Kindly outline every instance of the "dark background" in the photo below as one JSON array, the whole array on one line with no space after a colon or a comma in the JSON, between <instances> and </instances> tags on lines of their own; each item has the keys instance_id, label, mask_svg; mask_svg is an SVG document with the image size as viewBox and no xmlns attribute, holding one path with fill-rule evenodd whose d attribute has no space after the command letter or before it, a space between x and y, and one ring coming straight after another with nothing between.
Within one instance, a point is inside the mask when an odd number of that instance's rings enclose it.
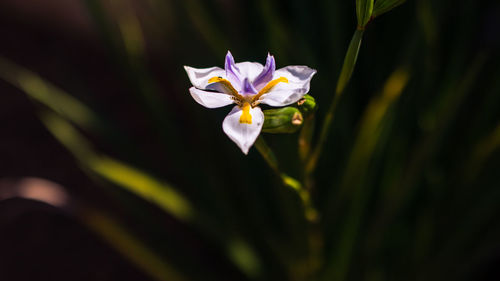
<instances>
[{"instance_id":1,"label":"dark background","mask_svg":"<svg viewBox=\"0 0 500 281\"><path fill-rule=\"evenodd\" d=\"M273 237L289 242L293 228L284 221L281 200L291 200L293 212L300 214L297 204L278 183L254 147L246 157L223 133L220 126L229 109L208 110L196 104L188 94L189 83L182 66L204 67L223 66L224 55L230 48L236 60L264 62L268 50L276 57L278 67L299 64L318 69L310 90L318 103L317 125L330 104L348 43L356 26L355 1L217 1L117 1L1 0L0 5L0 56L29 70L91 108L100 119L94 130L78 128L92 144L94 150L139 168L171 183L203 212L220 232L241 233L255 248L264 266L258 280L301 280L288 263L272 253ZM335 280L500 280L500 152L500 81L500 4L496 1L445 1L412 0L371 22L367 29L354 75L339 105L330 137L316 173L314 201L325 218L318 226L325 235L325 260L330 260L343 250L342 230L361 209L360 223L351 235L353 242L346 275ZM133 194L88 173L88 169L48 131L40 117L48 107L2 77L0 91L0 280L147 280L152 277L97 232L88 227L80 213L90 207L107 212L146 245L191 280L250 280L222 252L220 243ZM371 102L379 96L390 73L402 67L408 71L410 79L406 88L385 114L373 153L359 164L359 178L344 195L338 196L358 136L363 128L363 117ZM300 174L296 149L296 135L264 135L288 174ZM60 190L65 196L62 204L45 204L38 194L27 196L25 179L42 178L51 182L30 182L32 190ZM301 249L291 254L301 258Z\"/></svg>"}]
</instances>

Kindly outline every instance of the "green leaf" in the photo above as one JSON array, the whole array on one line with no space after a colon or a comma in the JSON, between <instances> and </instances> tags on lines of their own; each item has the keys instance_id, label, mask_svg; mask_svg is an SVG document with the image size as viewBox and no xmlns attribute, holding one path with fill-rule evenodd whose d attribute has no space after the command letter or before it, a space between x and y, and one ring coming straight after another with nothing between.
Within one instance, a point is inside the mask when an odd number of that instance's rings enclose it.
<instances>
[{"instance_id":1,"label":"green leaf","mask_svg":"<svg viewBox=\"0 0 500 281\"><path fill-rule=\"evenodd\" d=\"M406 2L406 0L379 0L374 3L372 18L373 17L374 18L379 16L389 11Z\"/></svg>"},{"instance_id":2,"label":"green leaf","mask_svg":"<svg viewBox=\"0 0 500 281\"><path fill-rule=\"evenodd\" d=\"M188 222L194 220L194 210L188 201L169 184L156 179L139 170L111 158L98 155L92 150L90 145L70 123L52 113L44 113L41 118L43 122L49 130L67 149L71 151L80 162L84 168L117 185L122 187L144 199L152 203L157 205L181 221Z\"/></svg>"},{"instance_id":3,"label":"green leaf","mask_svg":"<svg viewBox=\"0 0 500 281\"><path fill-rule=\"evenodd\" d=\"M357 29L354 34L348 48L344 61L337 85L336 91L336 95L340 95L344 90L351 77L355 67L360 48L364 31Z\"/></svg>"},{"instance_id":4,"label":"green leaf","mask_svg":"<svg viewBox=\"0 0 500 281\"><path fill-rule=\"evenodd\" d=\"M358 28L363 29L370 20L372 16L373 8L374 4L374 0L356 0L356 11L358 23Z\"/></svg>"},{"instance_id":5,"label":"green leaf","mask_svg":"<svg viewBox=\"0 0 500 281\"><path fill-rule=\"evenodd\" d=\"M230 235L214 230L213 222L194 206L181 194L174 189L170 184L159 180L136 168L108 157L99 155L93 151L87 140L67 121L55 114L48 112L41 116L42 121L49 130L77 159L85 170L121 187L158 206L181 221L199 228L204 232L223 244L225 252L234 264L250 277L259 276L261 269L260 261L252 247L236 234ZM234 253L237 244L238 256Z\"/></svg>"},{"instance_id":6,"label":"green leaf","mask_svg":"<svg viewBox=\"0 0 500 281\"><path fill-rule=\"evenodd\" d=\"M136 237L131 234L128 230L109 215L97 210L89 209L85 209L81 216L85 224L92 230L100 236L113 247L113 248L155 280L162 281L183 281L188 279L181 274L174 266L166 262L152 251Z\"/></svg>"},{"instance_id":7,"label":"green leaf","mask_svg":"<svg viewBox=\"0 0 500 281\"><path fill-rule=\"evenodd\" d=\"M114 159L100 155L93 150L91 145L73 125L88 130L101 129L102 122L93 111L75 98L49 83L43 80L40 76L9 61L0 57L0 77L8 82L21 89L31 98L45 106L48 110L40 117L51 133L75 156L84 170L117 185L158 206L182 222L195 226L223 245L225 252L235 264L239 268L250 277L259 276L261 269L259 259L251 246L237 234L228 234L218 231L217 225L201 211L195 210L194 206L181 194L176 191L170 184L159 180L138 169ZM234 255L233 244L237 242L239 251L245 250L245 259L240 258L244 255Z\"/></svg>"},{"instance_id":8,"label":"green leaf","mask_svg":"<svg viewBox=\"0 0 500 281\"><path fill-rule=\"evenodd\" d=\"M346 217L344 225L340 228L341 233L336 247L332 248L331 259L327 261L327 266L325 271L323 280L332 280L339 281L346 280L347 273L350 267L356 241L356 236L359 232L360 225L365 211L366 201L369 197L369 189L360 190L368 172L370 160L374 153L376 146L379 142L382 129L385 124L384 119L390 111L391 106L396 102L405 88L409 80L409 72L404 66L394 72L387 81L380 96L373 99L368 106L361 120L359 131L349 158L338 193L331 193L331 196L327 199L329 208L325 212L324 217L325 222L332 221L332 216L335 216L335 208L340 205L342 201L347 201L352 202L348 213L342 215ZM348 190L353 198L345 198Z\"/></svg>"},{"instance_id":9,"label":"green leaf","mask_svg":"<svg viewBox=\"0 0 500 281\"><path fill-rule=\"evenodd\" d=\"M351 77L354 70L361 45L364 32L364 30L358 28L354 33L346 54L338 81L334 97L325 117L317 144L306 163L305 168L306 177L310 177L315 169L322 151L326 142L335 113L336 108L339 102L341 96L345 88Z\"/></svg>"},{"instance_id":10,"label":"green leaf","mask_svg":"<svg viewBox=\"0 0 500 281\"><path fill-rule=\"evenodd\" d=\"M36 74L13 63L4 58L0 57L0 78L1 78L22 90L31 98L40 103L46 106L61 116L77 124L83 128L88 129L96 124L99 120L94 113L73 97L67 94L58 88L46 82Z\"/></svg>"}]
</instances>

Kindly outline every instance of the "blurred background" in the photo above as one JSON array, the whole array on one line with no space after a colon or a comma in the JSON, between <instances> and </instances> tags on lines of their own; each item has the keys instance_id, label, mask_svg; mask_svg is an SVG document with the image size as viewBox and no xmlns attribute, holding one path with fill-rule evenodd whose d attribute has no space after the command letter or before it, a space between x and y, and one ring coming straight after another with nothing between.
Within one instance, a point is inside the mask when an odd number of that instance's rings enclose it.
<instances>
[{"instance_id":1,"label":"blurred background","mask_svg":"<svg viewBox=\"0 0 500 281\"><path fill-rule=\"evenodd\" d=\"M500 280L500 3L496 1L411 0L372 21L367 27L354 74L339 103L330 135L314 176L313 201L321 216L312 225L303 216L302 204L295 191L281 185L254 147L246 157L221 130L222 120L231 108L205 110L189 96L190 83L182 66L222 67L228 49L238 61L264 62L268 51L275 56L278 68L290 65L306 65L318 70L309 91L319 105L315 120L318 129L333 97L347 47L356 26L355 1L317 0L266 0L244 1L208 0L0 0L0 236L0 280L398 280ZM263 134L285 173L300 179L302 174L295 133L282 135Z\"/></svg>"}]
</instances>

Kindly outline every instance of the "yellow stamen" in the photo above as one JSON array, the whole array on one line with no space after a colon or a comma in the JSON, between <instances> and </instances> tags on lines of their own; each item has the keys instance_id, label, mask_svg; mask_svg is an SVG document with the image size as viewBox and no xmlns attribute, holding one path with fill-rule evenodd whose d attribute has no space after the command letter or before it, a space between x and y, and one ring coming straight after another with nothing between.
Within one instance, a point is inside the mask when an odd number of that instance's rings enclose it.
<instances>
[{"instance_id":1,"label":"yellow stamen","mask_svg":"<svg viewBox=\"0 0 500 281\"><path fill-rule=\"evenodd\" d=\"M279 83L281 82L285 83L289 83L288 79L284 77L280 77L276 79L271 81L260 90L258 94L253 97L252 102L256 102L261 96L267 93L274 87Z\"/></svg>"},{"instance_id":2,"label":"yellow stamen","mask_svg":"<svg viewBox=\"0 0 500 281\"><path fill-rule=\"evenodd\" d=\"M250 113L251 106L250 103L246 102L243 105L242 110L242 114L241 114L239 122L242 123L248 124L252 124L252 117Z\"/></svg>"},{"instance_id":3,"label":"yellow stamen","mask_svg":"<svg viewBox=\"0 0 500 281\"><path fill-rule=\"evenodd\" d=\"M241 100L244 98L236 91L236 90L228 80L221 77L213 77L208 80L208 83L219 83L221 84L228 89L233 96Z\"/></svg>"}]
</instances>

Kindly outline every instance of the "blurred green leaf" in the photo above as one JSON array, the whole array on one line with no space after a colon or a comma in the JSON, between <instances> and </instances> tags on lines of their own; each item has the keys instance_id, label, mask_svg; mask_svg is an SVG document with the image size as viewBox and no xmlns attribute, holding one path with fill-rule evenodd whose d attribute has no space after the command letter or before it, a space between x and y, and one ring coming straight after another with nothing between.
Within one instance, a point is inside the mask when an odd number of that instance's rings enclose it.
<instances>
[{"instance_id":1,"label":"blurred green leaf","mask_svg":"<svg viewBox=\"0 0 500 281\"><path fill-rule=\"evenodd\" d=\"M161 182L138 170L120 162L107 157L100 156L94 153L90 145L71 124L54 114L48 113L44 113L41 119L53 135L71 151L85 168L102 177L126 189L142 198L155 204L174 216L181 221L188 222L194 220L194 209L187 200L167 183Z\"/></svg>"},{"instance_id":2,"label":"blurred green leaf","mask_svg":"<svg viewBox=\"0 0 500 281\"><path fill-rule=\"evenodd\" d=\"M428 134L421 138L412 150L412 154L407 166L401 176L390 185L384 192L380 203L381 207L377 212L371 224L370 231L376 249L383 238L380 229L386 229L393 221L399 213L400 209L405 207L406 203L410 201L414 195L424 173L428 167L429 161L437 152L443 136L453 120L460 106L470 91L486 61L487 55L480 52L469 66L466 72L460 76L460 80L453 80L440 94L443 99L440 103L440 107L433 109L437 123Z\"/></svg>"},{"instance_id":3,"label":"blurred green leaf","mask_svg":"<svg viewBox=\"0 0 500 281\"><path fill-rule=\"evenodd\" d=\"M472 180L479 172L488 158L497 150L500 148L500 124L498 124L496 128L486 137L479 141L479 142L475 147L472 152L471 158L468 162L468 168L465 172L464 175L467 181Z\"/></svg>"},{"instance_id":4,"label":"blurred green leaf","mask_svg":"<svg viewBox=\"0 0 500 281\"><path fill-rule=\"evenodd\" d=\"M141 158L134 152L129 149L134 145L129 137L112 124L81 102L66 92L47 81L38 75L4 58L0 57L0 77L26 93L29 98L46 107L65 119L77 125L81 128L98 134L104 137L110 142L120 149L124 154L131 155L136 158Z\"/></svg>"},{"instance_id":5,"label":"blurred green leaf","mask_svg":"<svg viewBox=\"0 0 500 281\"><path fill-rule=\"evenodd\" d=\"M229 49L229 44L226 39L225 36L215 24L211 16L203 6L206 5L206 1L193 0L186 0L182 2L190 18L192 23L197 30L202 36L212 50L214 54L218 55L222 55L226 49Z\"/></svg>"},{"instance_id":6,"label":"blurred green leaf","mask_svg":"<svg viewBox=\"0 0 500 281\"><path fill-rule=\"evenodd\" d=\"M324 274L323 280L334 280L338 281L345 280L349 268L362 218L366 205L366 201L369 197L369 190L360 190L369 168L369 163L379 139L383 126L385 125L384 118L388 113L390 108L398 99L405 88L409 80L409 71L405 68L400 68L393 72L387 81L380 96L377 97L370 102L362 118L355 143L346 166L341 184L340 189L337 193L331 192L329 204L330 208L325 211L325 219L327 222L332 221L332 214L337 215L338 208L345 199L347 191L353 197L348 214L343 214L346 218L346 222L342 225L339 239L331 250L332 259L328 261L328 265Z\"/></svg>"},{"instance_id":7,"label":"blurred green leaf","mask_svg":"<svg viewBox=\"0 0 500 281\"><path fill-rule=\"evenodd\" d=\"M155 280L162 281L179 281L190 280L186 278L171 265L167 263L160 257L154 253L138 239L132 235L129 231L119 224L111 217L101 211L90 209L85 209L80 215L86 225L91 229L98 234L127 259L140 268Z\"/></svg>"},{"instance_id":8,"label":"blurred green leaf","mask_svg":"<svg viewBox=\"0 0 500 281\"><path fill-rule=\"evenodd\" d=\"M260 269L259 260L250 246L236 235L232 239L238 242L238 249L246 250L245 259L238 259L242 256L235 255L231 240L227 240L227 234L218 233L203 214L196 211L189 201L169 184L154 178L146 173L114 159L99 155L93 151L92 146L66 119L85 129L94 130L102 123L94 113L79 101L56 87L45 81L37 75L0 57L0 77L25 91L29 96L46 106L55 113L47 112L41 115L41 119L54 136L77 158L84 169L113 183L160 207L181 221L195 225L224 245L226 252L241 270L251 276L258 276Z\"/></svg>"},{"instance_id":9,"label":"blurred green leaf","mask_svg":"<svg viewBox=\"0 0 500 281\"><path fill-rule=\"evenodd\" d=\"M111 3L116 10L119 6L123 11L118 18L113 18L105 5L101 1L95 0L84 0L86 6L102 39L109 51L109 54L120 71L124 82L130 89L130 94L134 95L144 114L148 117L152 125L159 129L158 131L166 147L177 147L181 144L178 138L173 138L167 133L178 129L175 117L171 108L165 108L169 105L163 101L157 81L152 76L146 65L145 42L144 35L138 17L132 9L132 4L127 1L117 1ZM184 157L180 157L179 150L173 149L168 151L177 157L182 165L187 165ZM189 152L185 151L183 156ZM180 168L180 172L184 172Z\"/></svg>"},{"instance_id":10,"label":"blurred green leaf","mask_svg":"<svg viewBox=\"0 0 500 281\"><path fill-rule=\"evenodd\" d=\"M182 195L175 190L172 186L128 165L107 157L95 154L90 145L70 123L52 113L45 113L40 117L51 133L69 150L76 156L83 168L117 185L158 206L181 221L198 227L212 238L217 239L223 246L230 259L239 268L250 277L254 278L260 274L261 268L259 259L251 247L237 235L226 234L214 229L213 222L200 212ZM235 243L239 252L236 256L234 251Z\"/></svg>"},{"instance_id":11,"label":"blurred green leaf","mask_svg":"<svg viewBox=\"0 0 500 281\"><path fill-rule=\"evenodd\" d=\"M291 44L291 38L288 26L286 23L284 23L279 13L276 12L281 9L276 7L277 2L266 0L259 0L257 3L259 7L259 11L261 15L262 19L265 23L266 33L270 47L269 47L271 52L280 54L280 62L285 63L289 60L288 54L287 50L289 50L290 46L294 46L297 44Z\"/></svg>"},{"instance_id":12,"label":"blurred green leaf","mask_svg":"<svg viewBox=\"0 0 500 281\"><path fill-rule=\"evenodd\" d=\"M376 0L373 9L373 13L372 17L374 18L379 16L389 11L406 2L406 0Z\"/></svg>"},{"instance_id":13,"label":"blurred green leaf","mask_svg":"<svg viewBox=\"0 0 500 281\"><path fill-rule=\"evenodd\" d=\"M88 165L95 173L112 182L129 190L142 198L155 204L161 207L166 211L182 221L188 222L193 220L195 214L192 206L183 196L172 188L171 185L153 178L145 173L125 164L108 157L99 157L88 163Z\"/></svg>"},{"instance_id":14,"label":"blurred green leaf","mask_svg":"<svg viewBox=\"0 0 500 281\"><path fill-rule=\"evenodd\" d=\"M0 77L27 93L29 97L46 106L60 115L84 128L88 129L96 124L98 120L95 113L80 103L78 100L62 91L58 88L45 81L36 74L13 63L4 58L0 57Z\"/></svg>"}]
</instances>

